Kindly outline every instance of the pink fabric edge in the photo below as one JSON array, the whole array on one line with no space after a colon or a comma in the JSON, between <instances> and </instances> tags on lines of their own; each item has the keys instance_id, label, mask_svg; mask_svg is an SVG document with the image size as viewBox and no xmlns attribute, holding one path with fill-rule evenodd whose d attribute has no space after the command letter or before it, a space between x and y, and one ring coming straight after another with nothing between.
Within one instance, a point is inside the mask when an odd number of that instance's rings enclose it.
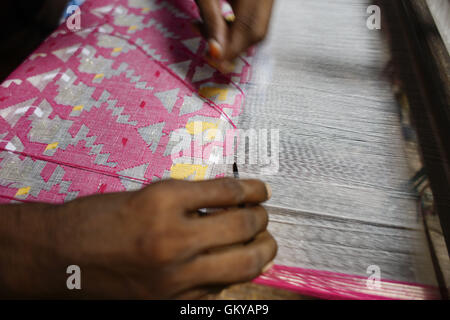
<instances>
[{"instance_id":1,"label":"pink fabric edge","mask_svg":"<svg viewBox=\"0 0 450 320\"><path fill-rule=\"evenodd\" d=\"M274 265L271 269L253 281L255 283L288 290L304 295L322 299L339 300L347 299L358 300L428 300L441 299L439 288L429 285L384 279L380 279L381 289L370 290L366 285L367 277L333 272L322 270L309 269L279 265Z\"/></svg>"}]
</instances>

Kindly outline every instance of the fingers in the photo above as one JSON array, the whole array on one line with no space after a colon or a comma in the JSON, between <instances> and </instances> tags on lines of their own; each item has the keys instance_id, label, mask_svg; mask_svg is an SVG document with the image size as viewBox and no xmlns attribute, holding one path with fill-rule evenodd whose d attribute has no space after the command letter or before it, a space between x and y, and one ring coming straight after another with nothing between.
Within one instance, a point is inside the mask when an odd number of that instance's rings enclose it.
<instances>
[{"instance_id":1,"label":"fingers","mask_svg":"<svg viewBox=\"0 0 450 320\"><path fill-rule=\"evenodd\" d=\"M246 245L230 248L222 251L209 254L200 255L194 260L181 267L179 274L183 278L183 282L189 287L216 284L225 284L248 281L256 277L263 272L264 267L274 259L277 251L277 245L273 237L266 231L257 236L253 241Z\"/></svg>"},{"instance_id":2,"label":"fingers","mask_svg":"<svg viewBox=\"0 0 450 320\"><path fill-rule=\"evenodd\" d=\"M268 222L268 215L265 209L257 204L270 198L270 192L261 180L239 180L231 178L220 179L195 182L176 180L166 180L151 185L137 193L130 210L136 212L151 210L151 215L143 214L143 221L149 223L148 229L152 230L141 245L147 255L151 256L153 262L159 266L191 259L195 256L208 250L245 242L253 238L259 233L266 229ZM217 211L214 215L194 218L189 214L200 208L207 208L210 207L216 208L225 207L233 207L226 210ZM255 205L238 208L239 204L250 204Z\"/></svg>"},{"instance_id":3,"label":"fingers","mask_svg":"<svg viewBox=\"0 0 450 320\"><path fill-rule=\"evenodd\" d=\"M268 215L266 210L261 206L253 206L255 207L240 208L224 211L216 215L196 219L191 221L192 225L191 230L193 234L196 251L195 253L204 252L205 250L238 243L243 243L252 239L258 234L266 229L268 222Z\"/></svg>"},{"instance_id":4,"label":"fingers","mask_svg":"<svg viewBox=\"0 0 450 320\"><path fill-rule=\"evenodd\" d=\"M250 3L247 1L233 1L231 3L233 10L235 14L235 19L231 27L228 40L227 46L223 57L224 61L231 61L235 59L240 53L245 51L247 48L253 44L251 37L253 30L253 25L259 22L254 18L256 13L250 6L249 8Z\"/></svg>"},{"instance_id":5,"label":"fingers","mask_svg":"<svg viewBox=\"0 0 450 320\"><path fill-rule=\"evenodd\" d=\"M241 180L230 178L223 178L219 179L192 182L184 181L180 181L179 187L177 191L177 196L186 213L191 212L201 208L218 208L236 206L243 204L257 204L265 201L269 199L271 195L270 188L262 181L253 179L245 180Z\"/></svg>"},{"instance_id":6,"label":"fingers","mask_svg":"<svg viewBox=\"0 0 450 320\"><path fill-rule=\"evenodd\" d=\"M251 0L240 0L238 1L232 1L231 3L236 17L234 22L231 27L231 30L225 52L222 58L226 61L232 61L241 53L247 50L251 46L263 40L267 32L273 5L273 0L261 0L257 1Z\"/></svg>"},{"instance_id":7,"label":"fingers","mask_svg":"<svg viewBox=\"0 0 450 320\"><path fill-rule=\"evenodd\" d=\"M216 59L220 59L224 48L226 44L227 32L227 26L222 14L221 8L220 1L216 0L196 0L198 6L203 20L206 27L207 38L209 47L209 51L211 56Z\"/></svg>"},{"instance_id":8,"label":"fingers","mask_svg":"<svg viewBox=\"0 0 450 320\"><path fill-rule=\"evenodd\" d=\"M151 206L154 210L157 205L161 210L175 212L187 213L195 211L201 208L219 208L236 206L244 204L258 204L267 200L271 197L271 190L269 186L260 180L252 179L247 179L222 178L202 181L166 180L157 182L139 191L138 192L136 206Z\"/></svg>"},{"instance_id":9,"label":"fingers","mask_svg":"<svg viewBox=\"0 0 450 320\"><path fill-rule=\"evenodd\" d=\"M226 287L222 286L210 286L206 287L202 287L188 290L184 292L180 293L175 296L176 299L181 300L207 299L211 298L216 299L216 296Z\"/></svg>"},{"instance_id":10,"label":"fingers","mask_svg":"<svg viewBox=\"0 0 450 320\"><path fill-rule=\"evenodd\" d=\"M208 42L210 57L214 59L208 62L224 73L232 72L234 68L232 61L251 46L261 41L266 36L273 5L273 0L232 0L230 3L233 9L235 17L231 24L227 25L223 16L219 0L196 0L198 6L206 28L200 28L202 34L206 34L206 38Z\"/></svg>"},{"instance_id":11,"label":"fingers","mask_svg":"<svg viewBox=\"0 0 450 320\"><path fill-rule=\"evenodd\" d=\"M208 294L209 294L209 290L206 288L198 288L196 289L188 290L184 292L180 293L175 296L177 300L193 300L200 299Z\"/></svg>"}]
</instances>

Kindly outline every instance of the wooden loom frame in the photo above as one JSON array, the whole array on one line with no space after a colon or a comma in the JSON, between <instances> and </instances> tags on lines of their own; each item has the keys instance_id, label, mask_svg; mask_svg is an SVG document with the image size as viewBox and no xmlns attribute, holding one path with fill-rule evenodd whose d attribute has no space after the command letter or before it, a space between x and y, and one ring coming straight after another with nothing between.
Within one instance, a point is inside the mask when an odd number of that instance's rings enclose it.
<instances>
[{"instance_id":1,"label":"wooden loom frame","mask_svg":"<svg viewBox=\"0 0 450 320\"><path fill-rule=\"evenodd\" d=\"M378 2L382 6L389 32L393 63L396 73L402 84L402 89L407 96L411 114L411 120L418 134L418 140L422 161L425 167L434 199L434 210L438 215L447 247L450 251L450 82L449 78L450 62L449 54L437 28L433 17L425 0L404 0L388 1L384 0ZM448 289L435 251L431 242L430 234L425 223L427 237L434 266L442 297L448 299Z\"/></svg>"},{"instance_id":2,"label":"wooden loom frame","mask_svg":"<svg viewBox=\"0 0 450 320\"><path fill-rule=\"evenodd\" d=\"M450 83L449 78L450 60L448 52L438 31L427 5L424 0L400 0L396 1L379 1L384 8L391 34L396 33L399 37L390 41L394 63L398 68L399 74L410 104L412 120L418 135L422 159L426 168L435 201L435 209L439 215L442 228L448 248L450 248L450 94ZM398 23L389 23L396 20Z\"/></svg>"}]
</instances>

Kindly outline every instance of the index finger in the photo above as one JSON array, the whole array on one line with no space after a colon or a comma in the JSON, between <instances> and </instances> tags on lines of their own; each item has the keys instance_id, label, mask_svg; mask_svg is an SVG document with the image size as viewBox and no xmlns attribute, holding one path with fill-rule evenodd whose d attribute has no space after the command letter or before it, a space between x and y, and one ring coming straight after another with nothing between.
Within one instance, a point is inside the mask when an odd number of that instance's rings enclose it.
<instances>
[{"instance_id":1,"label":"index finger","mask_svg":"<svg viewBox=\"0 0 450 320\"><path fill-rule=\"evenodd\" d=\"M196 0L201 16L206 27L206 35L212 56L216 57L221 55L221 51L226 42L227 27L224 19L222 15L221 6L219 0Z\"/></svg>"},{"instance_id":2,"label":"index finger","mask_svg":"<svg viewBox=\"0 0 450 320\"><path fill-rule=\"evenodd\" d=\"M232 23L227 44L224 55L224 60L231 61L243 52L253 45L263 40L267 32L271 15L273 3L273 0L240 0L231 2L235 16L234 22Z\"/></svg>"},{"instance_id":3,"label":"index finger","mask_svg":"<svg viewBox=\"0 0 450 320\"><path fill-rule=\"evenodd\" d=\"M260 180L252 179L244 180L240 180L232 178L221 178L219 179L191 182L186 181L180 185L180 190L176 192L180 202L184 210L189 211L193 211L202 208L217 208L235 206L243 204L257 204L265 201L269 199L271 195L271 191L269 186Z\"/></svg>"}]
</instances>

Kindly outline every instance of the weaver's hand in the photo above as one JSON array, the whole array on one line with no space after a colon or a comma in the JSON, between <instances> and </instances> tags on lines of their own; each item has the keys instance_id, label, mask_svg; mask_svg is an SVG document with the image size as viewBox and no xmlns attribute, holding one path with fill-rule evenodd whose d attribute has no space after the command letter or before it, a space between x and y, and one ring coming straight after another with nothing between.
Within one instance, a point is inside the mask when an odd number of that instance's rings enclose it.
<instances>
[{"instance_id":1,"label":"weaver's hand","mask_svg":"<svg viewBox=\"0 0 450 320\"><path fill-rule=\"evenodd\" d=\"M197 294L204 294L209 286L220 285L249 280L257 276L276 254L276 242L266 230L268 219L267 213L260 204L270 196L265 184L258 180L239 180L227 178L200 182L170 180L156 183L139 191L90 196L78 199L60 206L44 207L41 213L28 214L29 221L37 226L15 231L25 234L12 241L11 251L0 253L3 263L1 270L5 292L24 297L57 297L168 298L186 297L195 298ZM81 270L81 290L67 290L66 285L66 268L70 265L78 265ZM209 216L199 216L195 210L210 207L223 209ZM16 220L26 225L25 212L15 205ZM17 232L7 232L10 238ZM8 267L5 261L15 263Z\"/></svg>"},{"instance_id":2,"label":"weaver's hand","mask_svg":"<svg viewBox=\"0 0 450 320\"><path fill-rule=\"evenodd\" d=\"M222 15L221 8L219 0L196 0L198 6L205 25L203 32L208 39L209 51L210 56L214 61L222 72L232 72L232 60L251 46L259 42L265 38L267 32L273 4L273 0L233 0L229 1L235 14L235 18L233 22L227 23Z\"/></svg>"}]
</instances>

